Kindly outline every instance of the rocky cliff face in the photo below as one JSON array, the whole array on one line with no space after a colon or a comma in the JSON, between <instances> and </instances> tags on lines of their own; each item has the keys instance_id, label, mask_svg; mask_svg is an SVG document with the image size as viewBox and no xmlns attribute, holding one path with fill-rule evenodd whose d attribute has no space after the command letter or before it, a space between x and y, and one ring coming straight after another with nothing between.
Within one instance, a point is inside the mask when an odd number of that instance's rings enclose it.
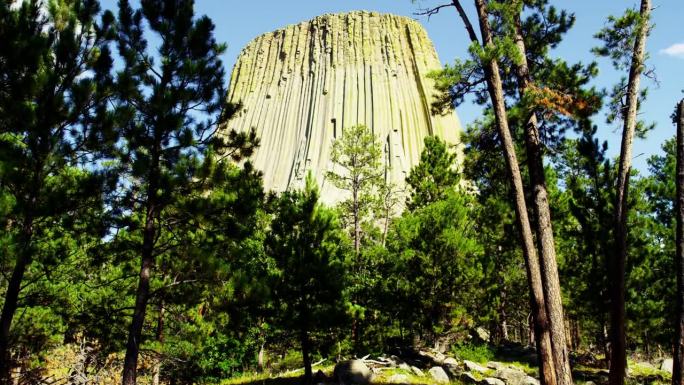
<instances>
[{"instance_id":1,"label":"rocky cliff face","mask_svg":"<svg viewBox=\"0 0 684 385\"><path fill-rule=\"evenodd\" d=\"M403 185L408 170L418 162L423 145L423 137L435 134L452 143L457 143L461 127L456 115L434 116L429 111L434 92L432 80L425 77L431 70L442 68L435 50L421 24L409 18L372 12L354 12L343 14L325 15L257 37L243 49L232 72L228 98L230 102L243 102L243 110L227 124L227 128L243 131L255 128L262 144L251 161L264 173L264 187L278 191L301 187L309 169L313 172L319 184L324 202L332 203L341 199L340 192L325 181L325 173L332 167L329 156L332 142L341 135L345 128L360 124L369 125L382 143L390 180Z\"/></svg>"}]
</instances>

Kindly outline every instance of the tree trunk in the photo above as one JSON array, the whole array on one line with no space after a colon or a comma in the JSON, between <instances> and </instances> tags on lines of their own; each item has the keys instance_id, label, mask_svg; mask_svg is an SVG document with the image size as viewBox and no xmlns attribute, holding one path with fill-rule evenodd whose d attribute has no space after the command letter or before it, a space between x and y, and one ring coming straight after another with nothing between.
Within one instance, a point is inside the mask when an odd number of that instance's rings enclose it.
<instances>
[{"instance_id":1,"label":"tree trunk","mask_svg":"<svg viewBox=\"0 0 684 385\"><path fill-rule=\"evenodd\" d=\"M27 266L30 264L32 252L33 220L33 215L28 215L25 223L22 228L22 242L23 246L17 256L17 259L9 281L2 310L0 317L0 383L7 384L11 383L12 374L11 369L12 369L10 349L10 333L12 321L18 306L18 299L21 289L21 285Z\"/></svg>"},{"instance_id":2,"label":"tree trunk","mask_svg":"<svg viewBox=\"0 0 684 385\"><path fill-rule=\"evenodd\" d=\"M260 373L264 371L265 357L265 344L266 343L262 342L259 350L257 364L257 371Z\"/></svg>"},{"instance_id":3,"label":"tree trunk","mask_svg":"<svg viewBox=\"0 0 684 385\"><path fill-rule=\"evenodd\" d=\"M159 315L157 323L157 330L156 337L161 347L163 345L164 339L163 328L164 330L164 315L165 311L164 302L162 298L159 305ZM162 364L162 357L160 352L160 356L154 367L153 372L153 385L159 385L160 381L161 370Z\"/></svg>"},{"instance_id":4,"label":"tree trunk","mask_svg":"<svg viewBox=\"0 0 684 385\"><path fill-rule=\"evenodd\" d=\"M539 247L539 254L546 306L550 327L550 336L559 385L567 385L572 384L572 377L570 367L560 285L557 265L554 239L543 162L542 146L538 129L538 120L535 112L530 110L530 115L524 131L530 182L533 194L533 206L536 219L536 230ZM515 18L515 40L522 60L516 67L516 73L521 101L531 82L519 13Z\"/></svg>"},{"instance_id":5,"label":"tree trunk","mask_svg":"<svg viewBox=\"0 0 684 385\"><path fill-rule=\"evenodd\" d=\"M360 221L359 196L358 198L359 189L355 182L352 193L353 193L353 209L354 231L354 246L356 261L357 264L360 264L359 260L360 250ZM357 268L361 268L358 265Z\"/></svg>"},{"instance_id":6,"label":"tree trunk","mask_svg":"<svg viewBox=\"0 0 684 385\"><path fill-rule=\"evenodd\" d=\"M313 379L310 352L310 343L308 333L305 329L301 328L300 333L302 355L305 373L304 374L304 383L308 385L312 383L312 377Z\"/></svg>"},{"instance_id":7,"label":"tree trunk","mask_svg":"<svg viewBox=\"0 0 684 385\"><path fill-rule=\"evenodd\" d=\"M530 291L531 306L535 319L535 334L540 362L540 371L542 383L546 385L556 385L556 373L551 346L541 274L526 205L522 181L514 145L509 128L498 64L497 60L492 60L483 64L489 92L509 174L514 200L517 222L521 235L522 248L525 259ZM488 14L484 0L475 0L481 32L483 39L483 45L488 46L493 45L492 33L489 25ZM454 0L454 4L464 20L472 41L478 41L472 29L458 0Z\"/></svg>"},{"instance_id":8,"label":"tree trunk","mask_svg":"<svg viewBox=\"0 0 684 385\"><path fill-rule=\"evenodd\" d=\"M501 299L501 303L499 305L499 322L500 336L501 340L505 341L509 340L507 320L507 315L505 307L506 305L506 291L503 285L503 279L499 282L502 286L501 294L500 295Z\"/></svg>"},{"instance_id":9,"label":"tree trunk","mask_svg":"<svg viewBox=\"0 0 684 385\"><path fill-rule=\"evenodd\" d=\"M645 44L648 31L651 6L651 0L641 0L640 12L641 20L635 41L628 80L626 112L624 118L616 196L614 230L614 254L611 266L611 318L610 323L611 359L609 379L609 385L623 385L627 367L626 352L625 309L625 275L627 252L627 230L629 177L631 169L632 144L637 122L638 99L640 84L640 78L644 66Z\"/></svg>"},{"instance_id":10,"label":"tree trunk","mask_svg":"<svg viewBox=\"0 0 684 385\"><path fill-rule=\"evenodd\" d=\"M122 380L124 385L136 385L138 354L139 356L139 348L146 311L147 304L149 299L151 270L154 264L154 258L153 253L156 230L155 224L156 210L156 205L152 202L148 202L141 257L141 267L133 317L129 330L129 334L126 349ZM150 192L147 199L151 200L156 189L149 188Z\"/></svg>"},{"instance_id":11,"label":"tree trunk","mask_svg":"<svg viewBox=\"0 0 684 385\"><path fill-rule=\"evenodd\" d=\"M386 207L385 211L383 228L382 239L382 247L385 247L389 225L390 219L390 209Z\"/></svg>"},{"instance_id":12,"label":"tree trunk","mask_svg":"<svg viewBox=\"0 0 684 385\"><path fill-rule=\"evenodd\" d=\"M672 382L673 385L682 385L684 382L684 98L679 104L677 110L677 120L676 191L675 209L676 221L676 254L675 259L677 288L675 333Z\"/></svg>"}]
</instances>

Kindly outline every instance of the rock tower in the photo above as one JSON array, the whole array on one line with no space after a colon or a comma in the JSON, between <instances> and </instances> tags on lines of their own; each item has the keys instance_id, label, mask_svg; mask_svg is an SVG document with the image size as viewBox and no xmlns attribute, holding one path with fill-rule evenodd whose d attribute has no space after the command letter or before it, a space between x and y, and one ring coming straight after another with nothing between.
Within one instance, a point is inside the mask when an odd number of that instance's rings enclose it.
<instances>
[{"instance_id":1,"label":"rock tower","mask_svg":"<svg viewBox=\"0 0 684 385\"><path fill-rule=\"evenodd\" d=\"M265 188L277 191L301 187L308 171L312 171L320 186L322 199L329 204L342 199L341 193L325 179L325 173L332 168L330 151L333 140L340 137L345 128L360 124L369 126L382 144L389 178L402 186L409 169L418 163L425 135L436 135L455 145L458 141L461 127L455 113L444 116L430 114L430 105L435 93L432 79L427 78L428 72L442 68L437 54L423 27L411 18L373 12L358 11L344 14L327 14L259 36L247 45L239 55L231 76L228 98L229 102L241 102L244 108L223 128L245 131L254 127L262 143L251 160L257 168L263 171Z\"/></svg>"}]
</instances>

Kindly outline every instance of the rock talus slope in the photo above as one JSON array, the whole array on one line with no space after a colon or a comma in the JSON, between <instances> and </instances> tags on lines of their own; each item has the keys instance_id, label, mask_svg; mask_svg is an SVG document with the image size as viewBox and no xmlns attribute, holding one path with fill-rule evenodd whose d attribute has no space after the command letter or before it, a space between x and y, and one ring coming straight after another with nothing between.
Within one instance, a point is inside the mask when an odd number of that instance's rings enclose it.
<instances>
[{"instance_id":1,"label":"rock talus slope","mask_svg":"<svg viewBox=\"0 0 684 385\"><path fill-rule=\"evenodd\" d=\"M277 191L301 187L308 171L312 171L320 187L323 200L329 203L339 201L344 196L325 180L325 173L332 168L330 151L333 140L340 137L345 128L360 124L368 125L381 142L390 180L402 186L411 167L418 163L425 135L436 135L455 145L458 141L461 127L455 114L437 116L430 114L430 104L435 93L432 80L427 78L429 71L442 68L437 54L423 27L415 20L399 16L361 11L342 14L322 15L311 20L259 36L242 50L232 72L228 97L229 102L241 102L244 108L222 128L244 131L254 128L262 142L251 162L263 172L265 188Z\"/></svg>"}]
</instances>

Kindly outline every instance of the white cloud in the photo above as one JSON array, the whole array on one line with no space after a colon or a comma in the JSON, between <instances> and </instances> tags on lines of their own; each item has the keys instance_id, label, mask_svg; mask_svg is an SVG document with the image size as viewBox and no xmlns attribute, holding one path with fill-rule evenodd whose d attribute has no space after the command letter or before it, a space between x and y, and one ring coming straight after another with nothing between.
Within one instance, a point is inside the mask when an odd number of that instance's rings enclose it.
<instances>
[{"instance_id":1,"label":"white cloud","mask_svg":"<svg viewBox=\"0 0 684 385\"><path fill-rule=\"evenodd\" d=\"M684 58L684 43L677 43L659 51L662 54L666 54L666 55L675 57Z\"/></svg>"}]
</instances>

